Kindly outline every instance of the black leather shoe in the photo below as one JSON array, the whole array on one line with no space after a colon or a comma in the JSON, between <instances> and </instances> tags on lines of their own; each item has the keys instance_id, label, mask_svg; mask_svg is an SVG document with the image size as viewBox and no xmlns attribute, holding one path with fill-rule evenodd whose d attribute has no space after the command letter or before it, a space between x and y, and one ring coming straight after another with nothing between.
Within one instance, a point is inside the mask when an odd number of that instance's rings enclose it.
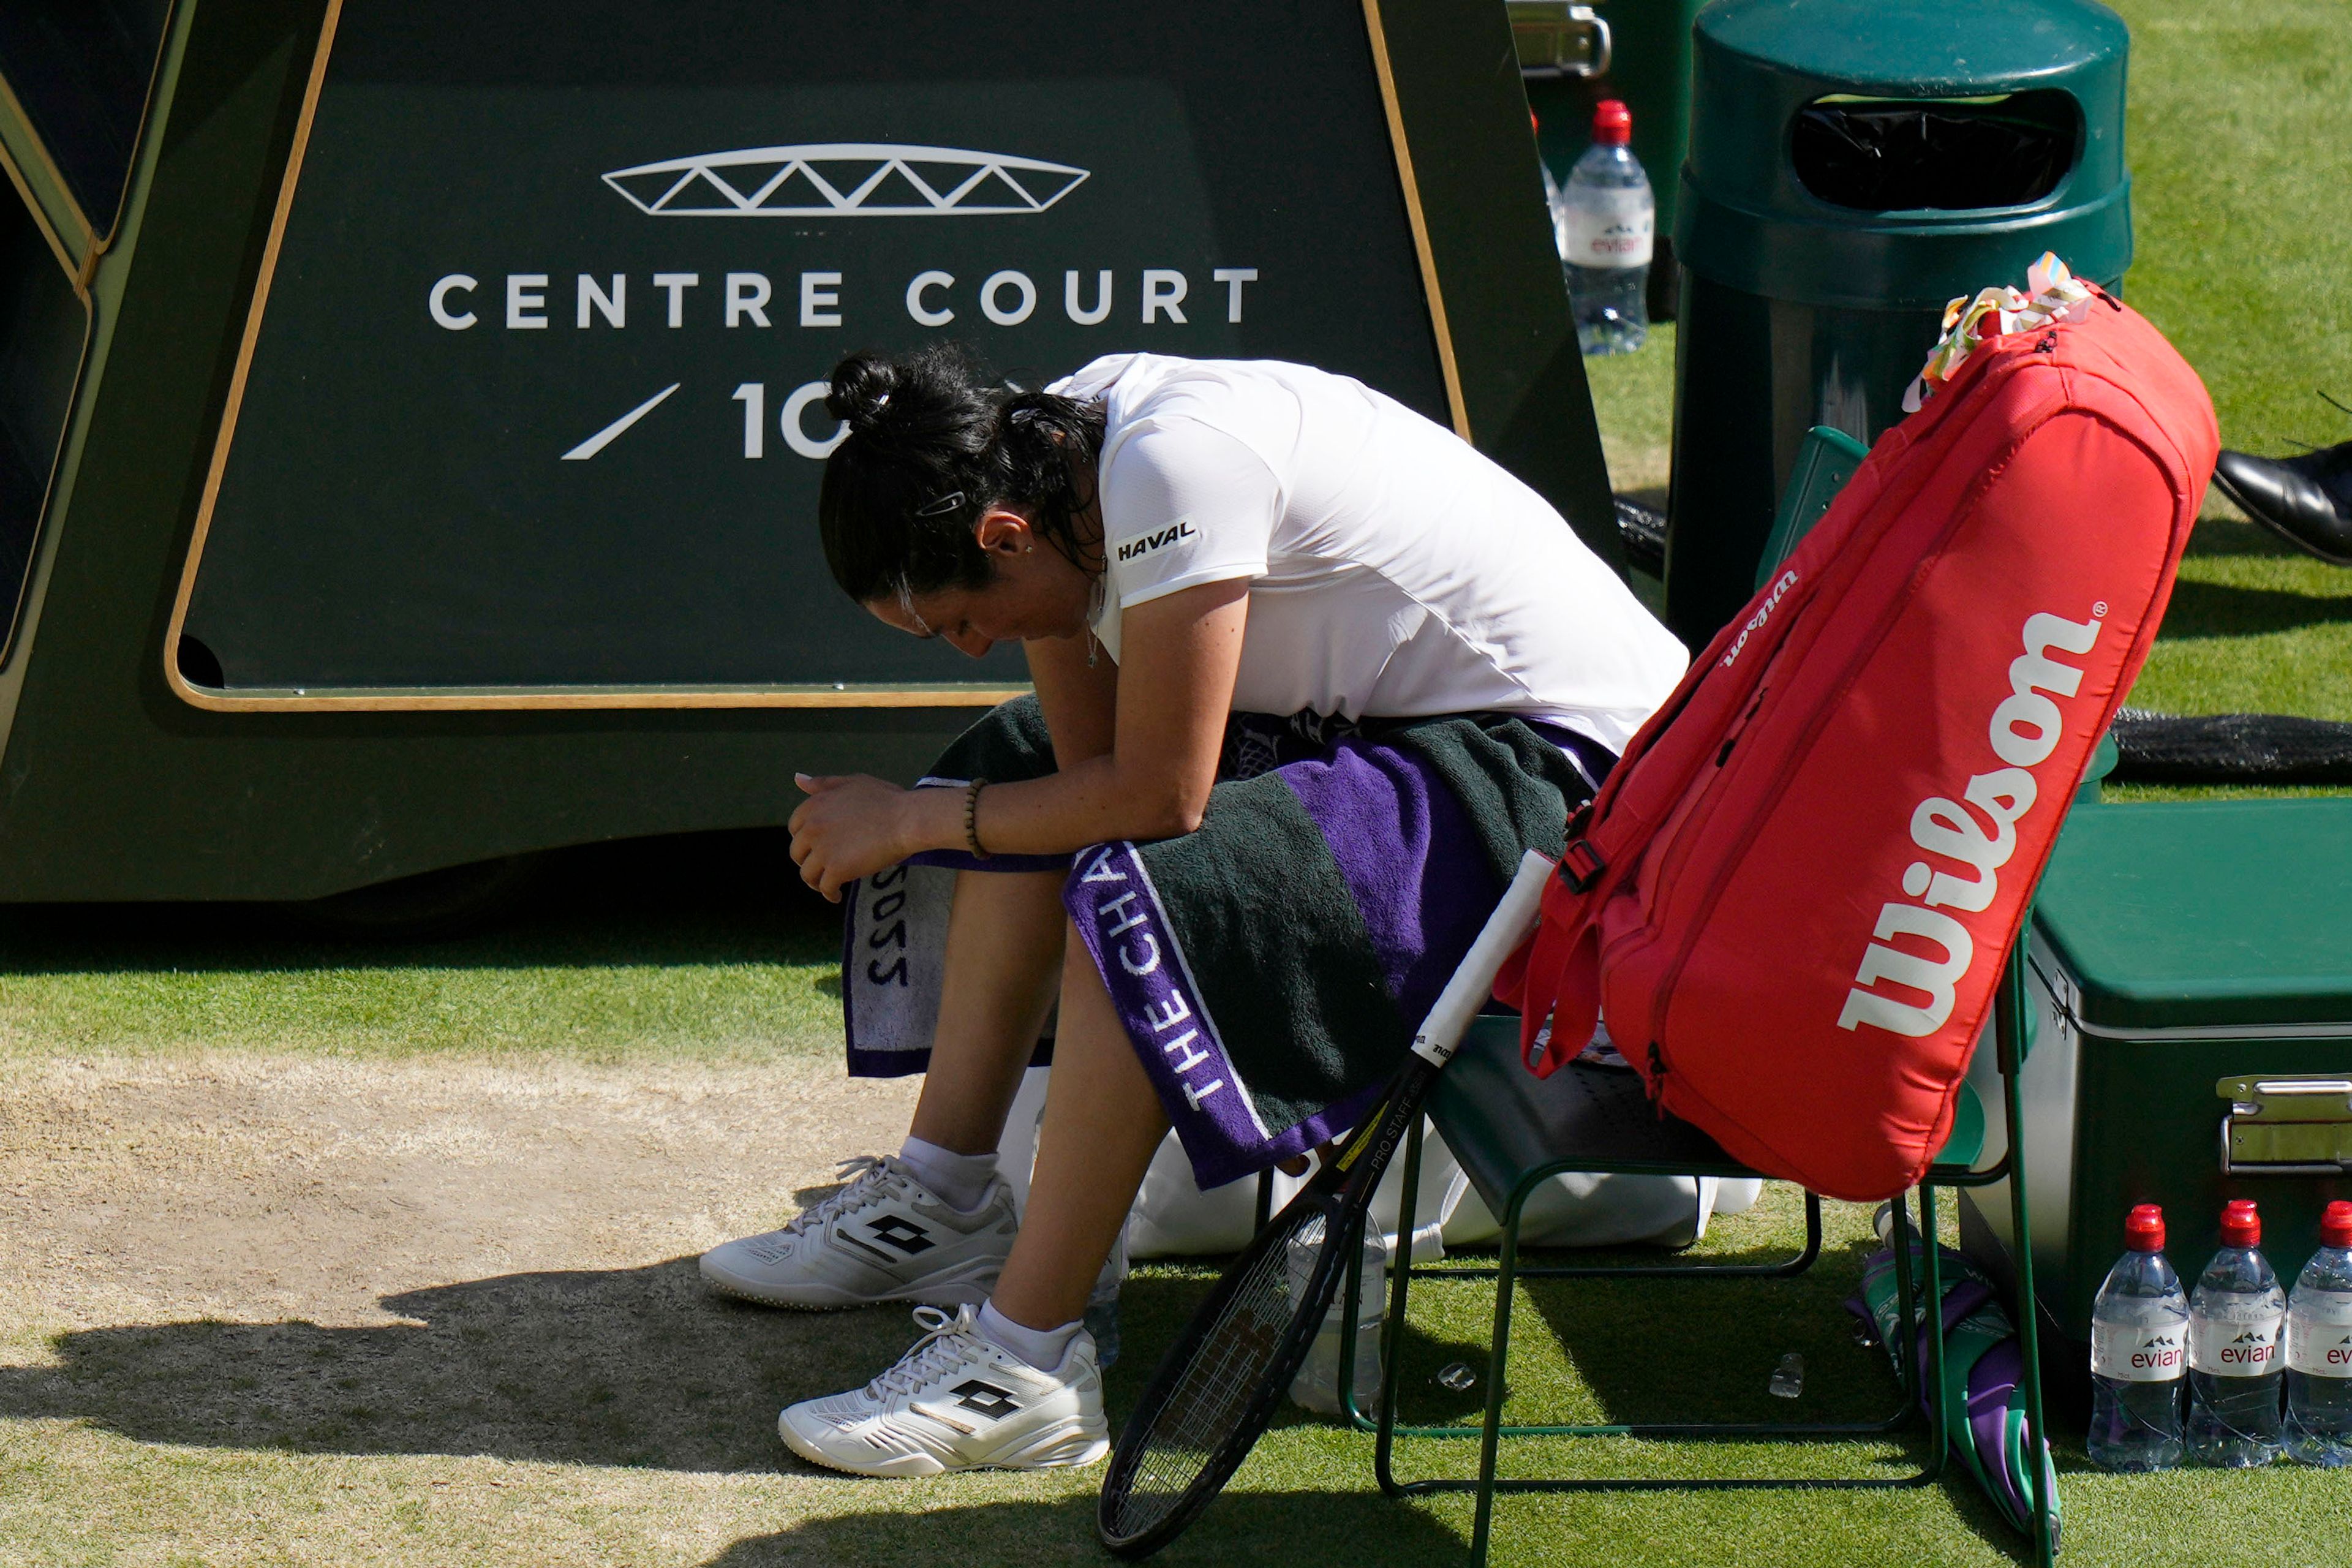
<instances>
[{"instance_id":1,"label":"black leather shoe","mask_svg":"<svg viewBox=\"0 0 2352 1568\"><path fill-rule=\"evenodd\" d=\"M2352 441L2293 458L2272 459L2224 449L2220 455L2214 479L2223 492L2252 519L2303 552L2336 565L2352 566Z\"/></svg>"}]
</instances>

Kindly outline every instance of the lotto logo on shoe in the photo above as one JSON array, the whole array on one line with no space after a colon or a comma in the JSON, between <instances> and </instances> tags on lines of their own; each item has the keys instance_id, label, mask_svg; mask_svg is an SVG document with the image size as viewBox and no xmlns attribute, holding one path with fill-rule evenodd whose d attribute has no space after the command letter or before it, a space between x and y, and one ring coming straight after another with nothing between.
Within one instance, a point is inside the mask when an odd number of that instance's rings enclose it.
<instances>
[{"instance_id":1,"label":"lotto logo on shoe","mask_svg":"<svg viewBox=\"0 0 2352 1568\"><path fill-rule=\"evenodd\" d=\"M1016 1412L1021 1407L1006 1390L977 1379L970 1379L948 1391L957 1396L957 1405L991 1420L999 1420Z\"/></svg>"},{"instance_id":2,"label":"lotto logo on shoe","mask_svg":"<svg viewBox=\"0 0 2352 1568\"><path fill-rule=\"evenodd\" d=\"M2095 1375L2120 1381L2170 1381L2182 1376L2186 1370L2185 1328L2158 1329L2094 1322L2092 1337L2092 1370Z\"/></svg>"},{"instance_id":3,"label":"lotto logo on shoe","mask_svg":"<svg viewBox=\"0 0 2352 1568\"><path fill-rule=\"evenodd\" d=\"M2192 1371L2224 1376L2261 1376L2277 1371L2284 1314L2254 1323L2191 1319L2189 1338L2189 1363Z\"/></svg>"},{"instance_id":4,"label":"lotto logo on shoe","mask_svg":"<svg viewBox=\"0 0 2352 1568\"><path fill-rule=\"evenodd\" d=\"M2022 627L2023 654L2010 664L2011 695L1993 710L1988 730L1991 751L2005 766L1969 777L1959 800L1934 795L1917 804L1909 821L1912 842L1928 857L1910 864L1902 875L1902 890L1918 903L1885 903L1839 1018L1839 1026L1851 1031L1864 1024L1917 1038L1945 1025L1976 953L1967 926L1942 910L1983 911L1999 893L1999 870L2016 851L2018 821L2035 805L2039 788L2032 770L2049 758L2064 734L2065 718L2052 696L2074 697L2084 672L2051 657L2053 648L2081 656L2092 650L2103 628L2104 601L2080 624L2044 612L2031 616ZM1899 935L1919 939L1941 951L1940 959L1889 945ZM1884 981L1927 998L1923 1005L1875 989Z\"/></svg>"},{"instance_id":5,"label":"lotto logo on shoe","mask_svg":"<svg viewBox=\"0 0 2352 1568\"><path fill-rule=\"evenodd\" d=\"M867 1224L867 1232L877 1239L887 1243L910 1256L931 1249L935 1245L927 1228L901 1215L889 1215Z\"/></svg>"}]
</instances>

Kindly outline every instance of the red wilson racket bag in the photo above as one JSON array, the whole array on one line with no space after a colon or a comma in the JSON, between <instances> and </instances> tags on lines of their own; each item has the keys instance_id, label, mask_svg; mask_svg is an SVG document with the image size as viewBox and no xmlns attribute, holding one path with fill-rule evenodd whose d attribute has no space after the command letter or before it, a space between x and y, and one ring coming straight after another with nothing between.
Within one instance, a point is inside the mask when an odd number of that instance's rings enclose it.
<instances>
[{"instance_id":1,"label":"red wilson racket bag","mask_svg":"<svg viewBox=\"0 0 2352 1568\"><path fill-rule=\"evenodd\" d=\"M1916 1184L1949 1132L1956 1096L2023 915L2081 775L2149 650L2218 450L2216 418L2197 375L2152 326L2119 301L2096 293L2077 320L1986 338L1920 410L1885 436L1782 570L1708 647L1577 823L1544 902L1542 925L1497 989L1521 1010L1529 1067L1547 1075L1588 1045L1599 1015L1658 1103L1759 1171L1840 1199L1880 1200Z\"/></svg>"}]
</instances>

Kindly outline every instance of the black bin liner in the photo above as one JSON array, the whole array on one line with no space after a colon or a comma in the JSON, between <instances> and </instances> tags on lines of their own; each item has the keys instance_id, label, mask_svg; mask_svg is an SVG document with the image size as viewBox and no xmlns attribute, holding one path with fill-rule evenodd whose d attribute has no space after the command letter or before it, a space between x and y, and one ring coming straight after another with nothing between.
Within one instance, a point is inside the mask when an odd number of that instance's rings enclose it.
<instances>
[{"instance_id":1,"label":"black bin liner","mask_svg":"<svg viewBox=\"0 0 2352 1568\"><path fill-rule=\"evenodd\" d=\"M2168 715L2126 708L2119 710L2111 730L2120 757L2110 777L2118 782L2180 784L2352 784L2352 725L2287 715L2237 713L2200 716Z\"/></svg>"},{"instance_id":2,"label":"black bin liner","mask_svg":"<svg viewBox=\"0 0 2352 1568\"><path fill-rule=\"evenodd\" d=\"M2080 112L2071 94L2034 90L1988 101L1821 100L1799 112L1791 157L1799 179L1810 193L1838 206L1874 211L1994 209L2029 205L2052 194L2075 161L2080 134Z\"/></svg>"}]
</instances>

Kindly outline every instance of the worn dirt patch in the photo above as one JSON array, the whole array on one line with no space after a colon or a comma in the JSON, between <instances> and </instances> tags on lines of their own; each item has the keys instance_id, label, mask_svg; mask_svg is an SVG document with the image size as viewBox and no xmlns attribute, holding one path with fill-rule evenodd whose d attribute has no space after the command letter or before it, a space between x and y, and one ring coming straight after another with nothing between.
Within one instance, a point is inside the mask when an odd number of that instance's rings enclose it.
<instances>
[{"instance_id":1,"label":"worn dirt patch","mask_svg":"<svg viewBox=\"0 0 2352 1568\"><path fill-rule=\"evenodd\" d=\"M845 1080L830 1062L793 1061L753 1068L512 1067L221 1055L178 1060L52 1061L0 1068L0 1190L10 1210L0 1247L0 1417L77 1419L140 1441L347 1454L442 1454L704 1471L776 1468L772 1413L779 1401L868 1377L908 1335L903 1312L880 1310L826 1320L746 1309L708 1296L692 1257L720 1238L775 1224L795 1208L794 1189L828 1184L840 1154L894 1146L905 1125L914 1081Z\"/></svg>"},{"instance_id":2,"label":"worn dirt patch","mask_svg":"<svg viewBox=\"0 0 2352 1568\"><path fill-rule=\"evenodd\" d=\"M703 1290L693 1257L716 1240L777 1223L847 1154L896 1146L918 1081L848 1081L829 1058L746 1067L608 1068L216 1053L0 1062L0 1564L163 1563L338 1565L709 1564L1092 1563L1095 1469L872 1482L803 1467L773 1436L780 1404L861 1384L903 1351L914 1333L904 1308L809 1315L753 1308ZM1168 1562L1363 1566L1363 1552L1341 1545L1378 1521L1421 1562L1454 1542L1442 1525L1361 1494L1361 1458L1351 1458L1348 1494L1303 1503L1353 1522L1304 1557L1287 1546L1294 1494L1235 1497ZM1133 1305L1140 1331L1163 1338L1196 1297L1197 1286L1153 1280ZM1289 1438L1350 1451L1349 1436L1306 1426Z\"/></svg>"},{"instance_id":3,"label":"worn dirt patch","mask_svg":"<svg viewBox=\"0 0 2352 1568\"><path fill-rule=\"evenodd\" d=\"M838 1157L898 1144L919 1080L846 1080L833 1061L814 1059L744 1068L530 1067L221 1055L166 1060L36 1061L0 1068L0 1190L14 1213L0 1235L0 1319L56 1329L192 1318L299 1319L324 1327L373 1327L415 1320L387 1299L526 1272L642 1268L777 1222L794 1209L793 1190L829 1183Z\"/></svg>"}]
</instances>

